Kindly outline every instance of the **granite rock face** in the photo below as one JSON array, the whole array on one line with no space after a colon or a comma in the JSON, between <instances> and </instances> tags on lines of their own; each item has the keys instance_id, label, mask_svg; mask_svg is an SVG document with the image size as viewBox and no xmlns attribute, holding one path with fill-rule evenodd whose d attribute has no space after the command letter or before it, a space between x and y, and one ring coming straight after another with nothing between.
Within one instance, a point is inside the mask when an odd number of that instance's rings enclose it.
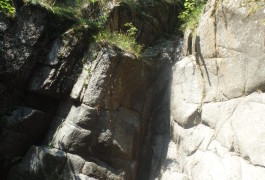
<instances>
[{"instance_id":1,"label":"granite rock face","mask_svg":"<svg viewBox=\"0 0 265 180\"><path fill-rule=\"evenodd\" d=\"M1 179L66 179L110 179L114 180L148 178L151 172L156 175L161 163L162 155L149 153L155 143L158 151L164 152L163 137L169 138L169 123L163 119L169 120L169 92L162 98L157 98L169 91L169 83L171 76L171 71L166 72L179 57L180 51L179 36L155 47L151 50L146 52L145 57L140 59L133 55L107 43L93 43L93 36L98 31L87 25L80 25L72 19L58 15L38 5L24 4L20 2L17 12L17 16L12 20L0 15L0 46L1 50L0 75L0 139ZM155 42L160 34L173 32L176 21L174 17L176 12L175 5L162 1L153 3L150 9L147 5L142 6L148 14L140 15L136 12L126 3L117 3L110 1L106 5L110 15L106 23L106 27L112 30L126 31L123 23L132 22L140 31L137 41L147 46ZM88 12L93 8L96 14L89 14L96 17L100 15L101 11L96 12L98 4L92 7L85 7ZM160 7L166 7L158 15L155 11ZM163 76L158 78L159 72L163 72ZM159 125L165 125L161 132ZM152 163L156 163L154 167L149 168ZM150 124L155 127L155 131L151 128ZM160 83L164 83L164 87L160 87ZM160 107L159 102L165 104ZM149 161L154 154L154 159Z\"/></svg>"},{"instance_id":2,"label":"granite rock face","mask_svg":"<svg viewBox=\"0 0 265 180\"><path fill-rule=\"evenodd\" d=\"M264 141L265 130L264 125L265 120L264 111L264 71L260 69L264 66L264 25L262 21L264 14L263 10L258 8L256 12L251 12L251 4L245 4L241 1L208 1L196 31L193 35L187 31L184 40L183 58L173 66L173 73L171 91L171 140L166 159L173 160L171 164L164 162L165 170L161 170L161 179L168 179L168 177L183 179L197 179L201 180L210 179L263 179L265 171L263 155L265 150ZM175 147L174 156L171 147ZM188 36L193 36L191 41ZM180 176L176 172L184 174ZM265 4L260 4L262 8Z\"/></svg>"},{"instance_id":3,"label":"granite rock face","mask_svg":"<svg viewBox=\"0 0 265 180\"><path fill-rule=\"evenodd\" d=\"M105 179L116 180L152 179L197 180L218 179L222 180L261 179L265 176L265 107L264 58L264 14L262 1L253 11L253 4L245 4L246 0L230 1L222 1L208 0L195 33L190 30L185 31L184 39L174 35L167 36L161 41L157 41L160 34L173 32L176 21L174 14L178 9L171 2L162 0L140 7L147 11L145 15L133 10L131 4L111 2L106 3L110 15L105 25L108 29L126 31L123 23L132 22L139 30L137 41L148 47L139 58L108 43L95 43L92 38L96 30L86 25L78 25L73 20L66 17L60 17L37 5L21 5L18 9L16 18L12 20L0 15L0 154L0 179L81 180ZM96 5L83 7L83 13L94 18L102 12L96 9ZM89 8L95 8L90 14Z\"/></svg>"}]
</instances>

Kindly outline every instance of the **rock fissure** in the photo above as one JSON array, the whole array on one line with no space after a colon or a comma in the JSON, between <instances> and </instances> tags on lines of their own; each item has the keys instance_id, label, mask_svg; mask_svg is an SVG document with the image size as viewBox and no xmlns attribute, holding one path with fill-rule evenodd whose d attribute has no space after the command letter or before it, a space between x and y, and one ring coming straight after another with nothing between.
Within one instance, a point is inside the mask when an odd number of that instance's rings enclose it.
<instances>
[{"instance_id":1,"label":"rock fissure","mask_svg":"<svg viewBox=\"0 0 265 180\"><path fill-rule=\"evenodd\" d=\"M193 34L188 28L183 39L174 32L177 21L176 15L182 7L170 1L158 0L148 6L146 2L141 1L133 3L126 1L117 4L116 1L98 1L93 4L84 4L80 17L98 18L105 8L109 17L99 17L106 20L98 30L80 22L76 17L71 19L69 14L53 12L39 4L27 6L18 0L14 2L19 4L17 8L17 15L12 21L0 14L0 104L0 155L0 179L51 179L73 179L77 180L96 179L122 180L173 179L179 180L232 179L262 179L265 175L265 130L264 126L265 114L265 95L263 91L265 74L262 68L265 64L263 60L264 50L258 47L264 44L262 24L258 23L264 14L260 8L251 14L238 6L245 0L223 2L223 1L208 0L197 27ZM141 57L125 52L106 40L101 43L92 42L92 36L105 27L111 31L123 34L128 32L124 24L131 22L138 29L135 42L143 45L145 49ZM55 2L55 6L59 9L62 2ZM103 10L98 10L101 5Z\"/></svg>"}]
</instances>

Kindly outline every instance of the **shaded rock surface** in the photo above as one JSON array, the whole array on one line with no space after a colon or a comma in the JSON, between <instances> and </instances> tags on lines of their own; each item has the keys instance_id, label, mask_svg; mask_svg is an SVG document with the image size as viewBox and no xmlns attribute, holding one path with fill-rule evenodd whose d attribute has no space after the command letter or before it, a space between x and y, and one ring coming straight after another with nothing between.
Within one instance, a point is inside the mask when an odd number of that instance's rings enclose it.
<instances>
[{"instance_id":1,"label":"shaded rock surface","mask_svg":"<svg viewBox=\"0 0 265 180\"><path fill-rule=\"evenodd\" d=\"M123 23L132 22L140 30L136 40L148 47L139 59L132 54L123 51L112 45L105 43L98 44L91 41L96 31L87 26L79 26L71 19L63 19L41 7L21 4L14 20L0 16L0 130L0 172L1 179L66 179L86 180L91 179L109 179L113 180L130 179L166 179L183 180L196 179L200 180L215 179L263 179L265 175L265 160L263 155L265 151L265 113L264 74L262 70L264 62L264 13L261 8L253 12L250 5L244 4L245 0L231 1L222 1L208 0L197 29L193 34L189 29L185 33L183 43L180 37L172 35L158 42L157 38L160 34L172 32L176 22L175 15L177 7L165 1L154 1L155 3L139 7L146 10L146 15L132 9L130 4L109 4L110 15L106 25L107 29L126 31ZM102 12L94 12L88 16L96 16Z\"/></svg>"},{"instance_id":2,"label":"shaded rock surface","mask_svg":"<svg viewBox=\"0 0 265 180\"><path fill-rule=\"evenodd\" d=\"M158 152L165 152L163 138L169 138L169 93L163 93L169 91L169 84L171 77L170 66L179 58L180 48L179 37L175 37L146 51L145 57L139 59L134 55L123 51L112 45L105 43L98 44L93 42L92 37L97 31L86 25L78 25L75 20L60 16L38 5L21 5L17 10L17 16L12 20L1 15L0 31L1 48L0 77L0 115L1 119L0 138L1 179L116 179L130 179L149 178L151 172L155 174L160 167L162 155ZM176 23L174 16L176 12L175 5L162 1L158 1L150 6L138 6L147 10L147 14L141 15L125 3L119 4L109 3L110 16L106 24L108 29L125 31L123 24L129 22L133 22L140 31L137 40L146 46L155 42L159 36L173 31ZM149 153L153 145L156 145L157 153ZM160 7L166 7L160 14L154 13ZM158 79L158 73L164 74ZM164 87L159 87L160 83L164 83ZM159 125L165 126L161 131Z\"/></svg>"}]
</instances>

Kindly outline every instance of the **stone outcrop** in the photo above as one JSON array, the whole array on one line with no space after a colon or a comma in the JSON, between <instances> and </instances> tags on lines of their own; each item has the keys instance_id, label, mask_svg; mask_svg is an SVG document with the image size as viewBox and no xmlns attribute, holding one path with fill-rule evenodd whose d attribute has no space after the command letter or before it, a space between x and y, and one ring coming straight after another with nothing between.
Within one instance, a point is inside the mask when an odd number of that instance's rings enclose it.
<instances>
[{"instance_id":1,"label":"stone outcrop","mask_svg":"<svg viewBox=\"0 0 265 180\"><path fill-rule=\"evenodd\" d=\"M263 155L265 150L264 141L265 130L264 125L264 72L262 68L264 64L264 26L263 21L264 13L261 8L255 12L251 12L251 4L242 5L245 1L208 1L196 31L193 35L187 31L184 41L183 58L173 66L173 73L171 89L171 134L172 138L168 148L167 157L161 172L161 179L201 179L263 179L265 171ZM172 160L171 164L166 162ZM192 35L192 40L188 37Z\"/></svg>"},{"instance_id":2,"label":"stone outcrop","mask_svg":"<svg viewBox=\"0 0 265 180\"><path fill-rule=\"evenodd\" d=\"M160 103L160 98L156 100L156 96L161 96L166 89L160 87L156 79L164 66L168 69L179 56L180 52L179 37L170 40L168 45L169 49L160 54L165 43L147 52L143 59L139 59L134 55L123 51L112 45L105 43L94 43L92 37L98 31L86 25L80 25L73 19L58 15L39 5L22 5L17 8L17 16L12 20L1 15L1 49L0 80L1 104L0 113L1 121L0 140L1 178L6 179L124 179L136 179L140 177L149 177L140 168L147 169L142 164L150 164L144 156L152 157L152 154L145 154L150 150L151 146L145 137L153 132L148 122L163 124L163 118L168 115L169 101L167 100L164 106L157 108L155 104ZM174 5L158 1L150 7L140 6L149 11L144 15L139 15L139 12L134 12L128 4L106 3L110 15L105 26L112 30L125 30L123 24L127 22L133 22L140 31L137 40L145 45L153 44L160 34L173 32L176 21L174 17L176 10ZM170 75L163 71L165 75L158 81L164 83L168 92ZM150 113L154 118L160 112L166 112L154 121L150 119ZM160 14L154 12L160 7L166 7ZM168 123L162 134L168 137ZM163 138L154 136L162 143ZM159 163L154 168L159 169ZM127 16L121 17L126 12Z\"/></svg>"},{"instance_id":3,"label":"stone outcrop","mask_svg":"<svg viewBox=\"0 0 265 180\"><path fill-rule=\"evenodd\" d=\"M175 16L178 6L162 0L153 2L147 6L139 6L132 8L135 4L121 3L110 1L106 4L109 14L106 24L106 29L126 31L123 23L132 22L139 30L137 41L147 47L140 58L107 43L95 43L92 38L98 30L86 25L77 24L75 19L58 15L38 5L25 5L19 1L16 18L12 19L0 15L0 174L1 179L79 180L96 179L126 180L167 179L181 180L232 179L262 179L265 175L265 159L263 155L265 151L265 94L264 73L262 69L264 65L264 11L259 8L253 10L252 4L246 4L245 0L231 1L208 0L198 26L195 32L185 31L184 40L178 36L168 34L172 33L176 24ZM102 14L97 3L92 6L84 6L82 12L89 18L96 18ZM164 33L164 39L158 41L158 37ZM258 7L263 6L261 1Z\"/></svg>"}]
</instances>

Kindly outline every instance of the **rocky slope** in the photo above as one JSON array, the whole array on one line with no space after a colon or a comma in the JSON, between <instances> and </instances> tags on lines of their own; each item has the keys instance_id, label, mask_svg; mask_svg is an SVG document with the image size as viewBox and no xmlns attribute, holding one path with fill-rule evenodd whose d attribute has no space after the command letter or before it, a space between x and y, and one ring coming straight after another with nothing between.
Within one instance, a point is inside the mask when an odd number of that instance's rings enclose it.
<instances>
[{"instance_id":1,"label":"rocky slope","mask_svg":"<svg viewBox=\"0 0 265 180\"><path fill-rule=\"evenodd\" d=\"M214 179L262 179L265 175L265 160L263 155L265 151L265 109L264 80L265 74L262 70L264 62L264 13L261 7L253 11L251 4L244 4L245 0L229 1L221 1L209 0L201 17L198 28L195 32L186 31L183 42L180 37L173 35L158 41L158 37L166 33L172 34L174 30L178 8L168 1L158 1L150 6L144 7L147 15L143 16L126 4L117 5L114 1L106 4L110 12L106 27L113 30L124 30L122 25L127 22L132 22L140 30L137 41L149 47L139 59L134 55L107 43L94 43L92 36L96 34L98 30L86 25L78 25L74 19L59 16L44 8L37 5L26 5L17 0L17 14L14 20L0 16L0 115L1 119L0 140L1 179L66 179L172 179L176 180L197 179L201 180Z\"/></svg>"}]
</instances>

